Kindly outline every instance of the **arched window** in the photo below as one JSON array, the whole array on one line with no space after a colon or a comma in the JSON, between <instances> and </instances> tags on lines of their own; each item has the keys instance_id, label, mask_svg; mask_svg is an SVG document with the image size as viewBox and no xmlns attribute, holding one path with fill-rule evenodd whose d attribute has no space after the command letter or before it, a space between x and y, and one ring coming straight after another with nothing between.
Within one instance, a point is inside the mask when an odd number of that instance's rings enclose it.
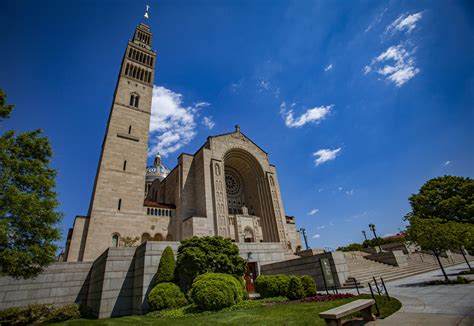
<instances>
[{"instance_id":1,"label":"arched window","mask_svg":"<svg viewBox=\"0 0 474 326\"><path fill-rule=\"evenodd\" d=\"M160 209L158 209L158 215L161 216L162 216L162 210Z\"/></svg>"},{"instance_id":2,"label":"arched window","mask_svg":"<svg viewBox=\"0 0 474 326\"><path fill-rule=\"evenodd\" d=\"M125 75L128 75L129 71L129 64L127 63L125 71Z\"/></svg>"},{"instance_id":3,"label":"arched window","mask_svg":"<svg viewBox=\"0 0 474 326\"><path fill-rule=\"evenodd\" d=\"M252 228L248 227L247 226L244 230L244 242L255 242L254 238L254 234Z\"/></svg>"},{"instance_id":4,"label":"arched window","mask_svg":"<svg viewBox=\"0 0 474 326\"><path fill-rule=\"evenodd\" d=\"M144 233L143 235L142 233L141 239L141 243L146 242L144 241L148 241L152 238L151 237L148 233Z\"/></svg>"},{"instance_id":5,"label":"arched window","mask_svg":"<svg viewBox=\"0 0 474 326\"><path fill-rule=\"evenodd\" d=\"M150 208L147 208L147 215L150 215Z\"/></svg>"},{"instance_id":6,"label":"arched window","mask_svg":"<svg viewBox=\"0 0 474 326\"><path fill-rule=\"evenodd\" d=\"M114 247L118 247L119 245L119 235L117 234L113 234L112 237L111 242L111 246Z\"/></svg>"},{"instance_id":7,"label":"arched window","mask_svg":"<svg viewBox=\"0 0 474 326\"><path fill-rule=\"evenodd\" d=\"M166 241L173 241L173 236L170 234L169 233L166 237Z\"/></svg>"},{"instance_id":8,"label":"arched window","mask_svg":"<svg viewBox=\"0 0 474 326\"><path fill-rule=\"evenodd\" d=\"M134 107L138 108L139 104L139 95L132 93L130 96L130 100L129 105ZM131 131L131 125L129 128L129 131Z\"/></svg>"},{"instance_id":9,"label":"arched window","mask_svg":"<svg viewBox=\"0 0 474 326\"><path fill-rule=\"evenodd\" d=\"M159 233L155 234L155 235L153 239L155 241L163 241L163 236Z\"/></svg>"}]
</instances>

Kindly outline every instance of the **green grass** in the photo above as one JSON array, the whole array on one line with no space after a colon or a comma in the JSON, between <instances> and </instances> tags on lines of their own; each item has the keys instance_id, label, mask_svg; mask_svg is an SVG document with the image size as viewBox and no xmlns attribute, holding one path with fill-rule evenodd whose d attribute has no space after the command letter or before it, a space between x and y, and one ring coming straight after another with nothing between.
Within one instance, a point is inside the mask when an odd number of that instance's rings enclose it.
<instances>
[{"instance_id":1,"label":"green grass","mask_svg":"<svg viewBox=\"0 0 474 326\"><path fill-rule=\"evenodd\" d=\"M73 320L63 323L63 325L153 325L190 325L194 326L205 325L290 325L325 325L325 321L317 317L319 313L333 308L360 298L367 298L364 296L348 299L344 299L326 302L290 303L288 304L276 304L259 307L243 307L239 310L230 310L212 313L170 318L164 317L157 317L152 315L136 316L131 316L99 320ZM377 298L377 302L379 302L381 311L381 316L384 317L394 312L399 309L401 305L399 301L393 298L389 303L383 298Z\"/></svg>"}]
</instances>

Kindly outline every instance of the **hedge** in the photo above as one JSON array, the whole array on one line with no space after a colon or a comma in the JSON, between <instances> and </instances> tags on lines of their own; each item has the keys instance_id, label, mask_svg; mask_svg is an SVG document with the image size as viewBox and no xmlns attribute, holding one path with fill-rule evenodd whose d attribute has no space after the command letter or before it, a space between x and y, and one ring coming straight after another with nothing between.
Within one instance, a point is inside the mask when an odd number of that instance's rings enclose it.
<instances>
[{"instance_id":1,"label":"hedge","mask_svg":"<svg viewBox=\"0 0 474 326\"><path fill-rule=\"evenodd\" d=\"M304 275L300 277L304 289L305 295L305 297L312 296L316 295L316 284L313 278L314 277L312 277L308 275Z\"/></svg>"},{"instance_id":2,"label":"hedge","mask_svg":"<svg viewBox=\"0 0 474 326\"><path fill-rule=\"evenodd\" d=\"M243 286L236 278L230 275L221 273L205 273L195 278L190 291L190 296L197 307L204 311L215 310L219 310L223 308L232 306L234 304L242 301L244 294Z\"/></svg>"},{"instance_id":3,"label":"hedge","mask_svg":"<svg viewBox=\"0 0 474 326\"><path fill-rule=\"evenodd\" d=\"M171 247L167 246L163 252L161 257L156 276L156 284L160 283L169 282L173 282L175 278L175 272L176 264L173 252Z\"/></svg>"},{"instance_id":4,"label":"hedge","mask_svg":"<svg viewBox=\"0 0 474 326\"><path fill-rule=\"evenodd\" d=\"M183 306L187 304L185 296L177 285L173 283L166 282L164 283L159 283L151 290L147 296L151 311L160 310L170 308L175 308Z\"/></svg>"},{"instance_id":5,"label":"hedge","mask_svg":"<svg viewBox=\"0 0 474 326\"><path fill-rule=\"evenodd\" d=\"M281 274L276 275L259 275L255 282L256 290L263 298L272 297L283 296L287 296L288 286L290 280L288 276Z\"/></svg>"}]
</instances>

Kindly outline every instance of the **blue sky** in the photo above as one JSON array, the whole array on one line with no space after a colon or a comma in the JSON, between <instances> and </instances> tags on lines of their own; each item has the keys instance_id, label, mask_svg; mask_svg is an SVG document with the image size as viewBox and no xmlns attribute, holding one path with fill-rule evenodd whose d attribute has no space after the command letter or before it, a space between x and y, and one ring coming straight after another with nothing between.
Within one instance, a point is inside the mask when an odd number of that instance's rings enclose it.
<instances>
[{"instance_id":1,"label":"blue sky","mask_svg":"<svg viewBox=\"0 0 474 326\"><path fill-rule=\"evenodd\" d=\"M401 218L409 211L408 197L430 178L447 174L473 177L474 172L473 130L474 124L474 9L472 3L459 1L184 1L151 1L150 20L157 60L150 153L161 149L166 165L172 169L180 152L194 153L210 135L232 131L238 123L243 132L269 153L270 160L277 168L286 214L296 216L298 226L307 228L311 247L334 247L363 239L361 231L374 222L380 235L395 233L405 225ZM75 216L87 213L101 145L121 59L128 40L141 19L146 1L0 1L0 35L2 42L0 84L16 107L13 116L2 128L23 131L41 127L51 140L55 153L52 164L59 170L57 181L61 210L65 215L62 225L65 235Z\"/></svg>"}]
</instances>

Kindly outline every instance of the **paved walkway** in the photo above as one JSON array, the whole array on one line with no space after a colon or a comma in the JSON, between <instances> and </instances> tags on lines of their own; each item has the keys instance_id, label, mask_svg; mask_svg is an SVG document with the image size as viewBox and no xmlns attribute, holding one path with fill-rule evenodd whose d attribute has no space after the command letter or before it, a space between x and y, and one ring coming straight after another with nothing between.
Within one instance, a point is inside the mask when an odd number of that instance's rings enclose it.
<instances>
[{"instance_id":1,"label":"paved walkway","mask_svg":"<svg viewBox=\"0 0 474 326\"><path fill-rule=\"evenodd\" d=\"M464 325L469 326L474 326L474 283L461 285L450 285L428 286L423 283L431 280L444 278L440 270L437 270L390 282L386 284L389 294L395 297L401 301L403 306L400 311L385 319L369 323L367 325L400 326L404 325L411 326L427 325L432 326ZM450 278L456 278L459 272L468 268L466 263L446 268L446 272ZM474 279L473 275L469 275L468 278ZM364 287L364 292L369 290Z\"/></svg>"}]
</instances>

